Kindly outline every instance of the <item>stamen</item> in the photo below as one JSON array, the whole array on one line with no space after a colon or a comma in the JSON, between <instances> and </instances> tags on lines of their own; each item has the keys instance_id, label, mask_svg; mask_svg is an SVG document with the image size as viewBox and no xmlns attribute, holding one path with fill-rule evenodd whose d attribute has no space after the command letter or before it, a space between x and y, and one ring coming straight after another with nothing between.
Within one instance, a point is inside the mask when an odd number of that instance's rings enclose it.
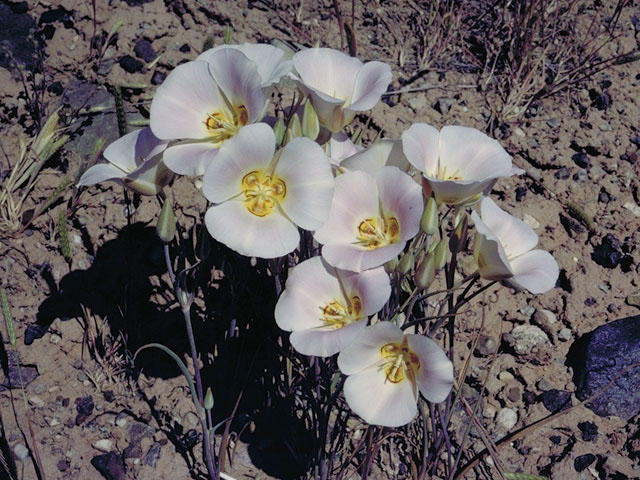
<instances>
[{"instance_id":1,"label":"stamen","mask_svg":"<svg viewBox=\"0 0 640 480\"><path fill-rule=\"evenodd\" d=\"M386 217L369 218L365 219L358 225L357 244L363 246L368 249L374 249L386 246L390 244L395 243L399 240L400 228L398 220L394 217Z\"/></svg>"},{"instance_id":2,"label":"stamen","mask_svg":"<svg viewBox=\"0 0 640 480\"><path fill-rule=\"evenodd\" d=\"M260 171L253 171L244 176L241 183L243 192L245 197L245 205L249 212L262 218L272 212L278 202L284 200L286 193L286 186L285 182L276 176L268 175Z\"/></svg>"},{"instance_id":3,"label":"stamen","mask_svg":"<svg viewBox=\"0 0 640 480\"><path fill-rule=\"evenodd\" d=\"M415 385L416 372L420 369L420 358L409 348L406 337L401 344L395 343L389 343L384 345L380 351L381 355L385 361L381 368L385 370L387 380L392 383L398 383L408 378Z\"/></svg>"},{"instance_id":4,"label":"stamen","mask_svg":"<svg viewBox=\"0 0 640 480\"><path fill-rule=\"evenodd\" d=\"M344 300L335 299L320 307L322 311L321 318L325 325L337 329L341 328L350 323L360 320L362 317L362 302L359 296L354 295L348 299L346 306Z\"/></svg>"}]
</instances>

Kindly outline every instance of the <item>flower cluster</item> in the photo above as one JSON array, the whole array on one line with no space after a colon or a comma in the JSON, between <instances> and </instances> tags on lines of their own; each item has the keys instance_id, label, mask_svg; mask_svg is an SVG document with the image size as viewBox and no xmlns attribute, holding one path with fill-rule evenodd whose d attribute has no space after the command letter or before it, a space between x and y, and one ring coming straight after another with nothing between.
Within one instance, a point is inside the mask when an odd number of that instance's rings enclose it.
<instances>
[{"instance_id":1,"label":"flower cluster","mask_svg":"<svg viewBox=\"0 0 640 480\"><path fill-rule=\"evenodd\" d=\"M143 194L158 194L174 174L202 177L202 193L210 203L203 222L212 237L242 255L270 259L290 255L294 263L275 309L276 323L290 333L290 344L301 354L323 357L337 355L337 365L346 378L343 395L353 411L369 423L392 427L408 424L416 415L420 393L430 402L441 402L449 396L453 383L453 364L423 326L402 322L414 314L405 299L429 287L446 263L447 245L458 245L466 234L466 209L479 202L481 214L470 213L476 229L474 252L478 276L540 294L554 287L559 268L550 253L534 249L539 239L533 230L485 197L499 179L520 173L499 143L476 129L449 125L439 130L422 122L410 126L399 139L378 139L366 148L351 141L344 131L358 113L373 109L393 79L388 65L375 61L365 63L332 49L316 48L299 51L289 61L281 50L272 46L244 44L219 46L176 68L157 90L150 109L150 127L124 136L106 149L104 156L111 163L92 167L81 177L80 186L112 179ZM285 76L295 84L303 100L272 126L263 118L269 107L267 100ZM300 245L300 228L312 232L314 241L321 245L321 256L306 258ZM453 221L438 213L439 204L457 214ZM446 242L447 230L455 236L456 242Z\"/></svg>"}]
</instances>

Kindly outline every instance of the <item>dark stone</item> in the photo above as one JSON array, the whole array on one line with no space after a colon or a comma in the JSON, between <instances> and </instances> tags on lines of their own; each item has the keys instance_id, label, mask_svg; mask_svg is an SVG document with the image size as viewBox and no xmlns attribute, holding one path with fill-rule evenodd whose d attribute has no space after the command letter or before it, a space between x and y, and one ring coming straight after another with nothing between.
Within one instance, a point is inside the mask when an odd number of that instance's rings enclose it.
<instances>
[{"instance_id":1,"label":"dark stone","mask_svg":"<svg viewBox=\"0 0 640 480\"><path fill-rule=\"evenodd\" d=\"M640 315L625 318L603 325L576 340L570 349L565 364L573 368L573 380L576 386L576 395L581 400L585 400L605 388L617 375L634 364L640 363ZM614 415L627 420L640 413L640 368L632 368L621 376L607 388L606 392L587 404L590 409L600 416Z\"/></svg>"},{"instance_id":2,"label":"dark stone","mask_svg":"<svg viewBox=\"0 0 640 480\"><path fill-rule=\"evenodd\" d=\"M591 106L596 108L601 111L608 110L611 106L612 101L611 96L608 92L604 91L600 92L594 89L590 89L589 94L591 101Z\"/></svg>"},{"instance_id":3,"label":"dark stone","mask_svg":"<svg viewBox=\"0 0 640 480\"><path fill-rule=\"evenodd\" d=\"M24 338L24 342L27 346L32 344L36 340L41 338L45 335L48 330L48 326L44 326L36 324L32 324L26 327Z\"/></svg>"},{"instance_id":4,"label":"dark stone","mask_svg":"<svg viewBox=\"0 0 640 480\"><path fill-rule=\"evenodd\" d=\"M92 413L94 408L94 402L92 396L88 396L86 397L80 397L75 400L75 406L78 413L75 420L75 424L78 425L82 424Z\"/></svg>"},{"instance_id":5,"label":"dark stone","mask_svg":"<svg viewBox=\"0 0 640 480\"><path fill-rule=\"evenodd\" d=\"M608 203L611 201L610 196L607 191L602 190L599 194L598 199L599 202L604 203Z\"/></svg>"},{"instance_id":6,"label":"dark stone","mask_svg":"<svg viewBox=\"0 0 640 480\"><path fill-rule=\"evenodd\" d=\"M186 43L179 47L179 51L183 53L189 53L191 50L190 46Z\"/></svg>"},{"instance_id":7,"label":"dark stone","mask_svg":"<svg viewBox=\"0 0 640 480\"><path fill-rule=\"evenodd\" d=\"M65 409L66 408L68 407L70 403L70 399L67 397L66 397L62 399L62 405Z\"/></svg>"},{"instance_id":8,"label":"dark stone","mask_svg":"<svg viewBox=\"0 0 640 480\"><path fill-rule=\"evenodd\" d=\"M148 63L153 61L157 57L157 53L153 48L150 42L144 39L140 39L136 44L134 48L134 52L138 58L143 60Z\"/></svg>"},{"instance_id":9,"label":"dark stone","mask_svg":"<svg viewBox=\"0 0 640 480\"><path fill-rule=\"evenodd\" d=\"M570 169L566 167L561 168L555 172L555 176L557 179L564 180L568 179L570 176Z\"/></svg>"},{"instance_id":10,"label":"dark stone","mask_svg":"<svg viewBox=\"0 0 640 480\"><path fill-rule=\"evenodd\" d=\"M65 472L69 468L69 464L66 459L62 459L58 461L56 465L59 471L61 472Z\"/></svg>"},{"instance_id":11,"label":"dark stone","mask_svg":"<svg viewBox=\"0 0 640 480\"><path fill-rule=\"evenodd\" d=\"M37 52L41 45L40 39L34 36L37 29L36 21L26 13L17 13L13 12L11 6L0 2L0 45L6 45L9 55L5 54L0 48L0 67L7 68L14 68L21 65L30 70L35 70L39 71L40 67L39 63L34 57L38 57ZM28 34L33 32L33 36Z\"/></svg>"},{"instance_id":12,"label":"dark stone","mask_svg":"<svg viewBox=\"0 0 640 480\"><path fill-rule=\"evenodd\" d=\"M159 70L155 70L153 74L151 79L151 83L154 85L159 85L163 83L166 78L166 74L163 72Z\"/></svg>"},{"instance_id":13,"label":"dark stone","mask_svg":"<svg viewBox=\"0 0 640 480\"><path fill-rule=\"evenodd\" d=\"M189 429L183 436L183 437L178 440L182 448L186 450L191 450L198 442L200 438L199 433L194 429Z\"/></svg>"},{"instance_id":14,"label":"dark stone","mask_svg":"<svg viewBox=\"0 0 640 480\"><path fill-rule=\"evenodd\" d=\"M582 440L589 442L596 440L598 436L598 428L596 424L587 420L586 422L582 422L578 423L578 427L581 432L581 436Z\"/></svg>"},{"instance_id":15,"label":"dark stone","mask_svg":"<svg viewBox=\"0 0 640 480\"><path fill-rule=\"evenodd\" d=\"M114 452L110 452L105 454L96 456L91 459L91 463L106 480L123 480L126 478L126 474L122 456Z\"/></svg>"},{"instance_id":16,"label":"dark stone","mask_svg":"<svg viewBox=\"0 0 640 480\"><path fill-rule=\"evenodd\" d=\"M9 389L20 389L22 385L26 386L35 380L39 374L36 365L26 365L21 363L21 359L19 353L15 350L7 350L5 358L0 357L0 361L2 365L2 374L3 379L0 385L0 392Z\"/></svg>"},{"instance_id":17,"label":"dark stone","mask_svg":"<svg viewBox=\"0 0 640 480\"><path fill-rule=\"evenodd\" d=\"M6 2L7 4L10 8L13 13L18 14L23 14L27 12L29 8L28 2L24 1L22 2Z\"/></svg>"},{"instance_id":18,"label":"dark stone","mask_svg":"<svg viewBox=\"0 0 640 480\"><path fill-rule=\"evenodd\" d=\"M125 0L128 6L140 6L144 4L151 2L155 0Z\"/></svg>"},{"instance_id":19,"label":"dark stone","mask_svg":"<svg viewBox=\"0 0 640 480\"><path fill-rule=\"evenodd\" d=\"M545 408L551 412L561 411L571 407L571 396L570 392L565 391L556 389L550 389L550 390L543 392L540 397Z\"/></svg>"},{"instance_id":20,"label":"dark stone","mask_svg":"<svg viewBox=\"0 0 640 480\"><path fill-rule=\"evenodd\" d=\"M556 445L560 444L561 442L561 437L557 435L554 435L549 438L552 443Z\"/></svg>"},{"instance_id":21,"label":"dark stone","mask_svg":"<svg viewBox=\"0 0 640 480\"><path fill-rule=\"evenodd\" d=\"M475 353L479 356L485 357L494 353L497 346L496 341L493 337L485 335L481 335L478 341L476 346Z\"/></svg>"},{"instance_id":22,"label":"dark stone","mask_svg":"<svg viewBox=\"0 0 640 480\"><path fill-rule=\"evenodd\" d=\"M126 56L121 57L119 61L120 66L128 73L134 73L139 72L143 69L144 65L143 63L133 57L129 55L124 55Z\"/></svg>"},{"instance_id":23,"label":"dark stone","mask_svg":"<svg viewBox=\"0 0 640 480\"><path fill-rule=\"evenodd\" d=\"M124 459L131 458L141 458L143 454L142 448L141 447L139 443L134 443L136 444L131 444L124 449L122 454Z\"/></svg>"},{"instance_id":24,"label":"dark stone","mask_svg":"<svg viewBox=\"0 0 640 480\"><path fill-rule=\"evenodd\" d=\"M609 313L613 313L617 310L617 306L615 304L611 303L607 306L607 310Z\"/></svg>"},{"instance_id":25,"label":"dark stone","mask_svg":"<svg viewBox=\"0 0 640 480\"><path fill-rule=\"evenodd\" d=\"M526 390L523 394L522 398L524 403L527 405L530 405L536 402L536 395L533 391Z\"/></svg>"},{"instance_id":26,"label":"dark stone","mask_svg":"<svg viewBox=\"0 0 640 480\"><path fill-rule=\"evenodd\" d=\"M589 454L582 455L578 457L574 460L574 467L577 472L581 472L590 466L596 459L595 455L589 453Z\"/></svg>"},{"instance_id":27,"label":"dark stone","mask_svg":"<svg viewBox=\"0 0 640 480\"><path fill-rule=\"evenodd\" d=\"M151 446L143 459L143 463L154 468L155 468L157 462L160 457L161 450L161 446L158 442L154 442Z\"/></svg>"},{"instance_id":28,"label":"dark stone","mask_svg":"<svg viewBox=\"0 0 640 480\"><path fill-rule=\"evenodd\" d=\"M48 24L43 27L41 32L43 36L46 40L48 40L52 39L55 33L56 29L53 25L49 24Z\"/></svg>"},{"instance_id":29,"label":"dark stone","mask_svg":"<svg viewBox=\"0 0 640 480\"><path fill-rule=\"evenodd\" d=\"M611 234L607 234L602 240L601 244L595 247L592 256L592 260L603 267L612 269L617 267L619 265L622 258L622 253L620 249L621 243L616 237Z\"/></svg>"},{"instance_id":30,"label":"dark stone","mask_svg":"<svg viewBox=\"0 0 640 480\"><path fill-rule=\"evenodd\" d=\"M515 386L510 388L508 392L507 397L511 402L516 403L521 399L521 392L519 387Z\"/></svg>"},{"instance_id":31,"label":"dark stone","mask_svg":"<svg viewBox=\"0 0 640 480\"><path fill-rule=\"evenodd\" d=\"M110 402L110 403L115 401L115 396L113 392L114 391L108 390L103 392L103 397L105 401Z\"/></svg>"},{"instance_id":32,"label":"dark stone","mask_svg":"<svg viewBox=\"0 0 640 480\"><path fill-rule=\"evenodd\" d=\"M588 297L584 302L585 305L590 307L595 305L596 304L596 300L592 297Z\"/></svg>"},{"instance_id":33,"label":"dark stone","mask_svg":"<svg viewBox=\"0 0 640 480\"><path fill-rule=\"evenodd\" d=\"M572 159L580 168L584 168L585 169L591 166L589 157L586 153L582 152L579 152L572 155Z\"/></svg>"},{"instance_id":34,"label":"dark stone","mask_svg":"<svg viewBox=\"0 0 640 480\"><path fill-rule=\"evenodd\" d=\"M630 142L634 144L635 145L640 148L640 135L637 135L630 138Z\"/></svg>"},{"instance_id":35,"label":"dark stone","mask_svg":"<svg viewBox=\"0 0 640 480\"><path fill-rule=\"evenodd\" d=\"M139 443L142 438L147 437L152 437L155 432L154 428L141 422L132 422L128 424L128 432L129 438L132 443Z\"/></svg>"},{"instance_id":36,"label":"dark stone","mask_svg":"<svg viewBox=\"0 0 640 480\"><path fill-rule=\"evenodd\" d=\"M116 62L115 58L111 57L109 58L105 58L101 59L99 66L98 64L97 73L100 75L108 75L115 64Z\"/></svg>"},{"instance_id":37,"label":"dark stone","mask_svg":"<svg viewBox=\"0 0 640 480\"><path fill-rule=\"evenodd\" d=\"M573 180L578 183L585 183L588 181L588 177L587 172L583 169L581 169L572 176Z\"/></svg>"},{"instance_id":38,"label":"dark stone","mask_svg":"<svg viewBox=\"0 0 640 480\"><path fill-rule=\"evenodd\" d=\"M519 186L515 188L516 197L516 201L519 202L523 200L526 195L528 190L527 187L523 186Z\"/></svg>"},{"instance_id":39,"label":"dark stone","mask_svg":"<svg viewBox=\"0 0 640 480\"><path fill-rule=\"evenodd\" d=\"M73 25L73 12L65 9L64 7L60 6L60 7L46 11L40 17L39 21L39 25L48 24L56 22L62 22L65 28L71 28Z\"/></svg>"},{"instance_id":40,"label":"dark stone","mask_svg":"<svg viewBox=\"0 0 640 480\"><path fill-rule=\"evenodd\" d=\"M47 87L47 91L53 94L58 96L62 94L64 90L62 85L61 82L57 81L52 83Z\"/></svg>"}]
</instances>

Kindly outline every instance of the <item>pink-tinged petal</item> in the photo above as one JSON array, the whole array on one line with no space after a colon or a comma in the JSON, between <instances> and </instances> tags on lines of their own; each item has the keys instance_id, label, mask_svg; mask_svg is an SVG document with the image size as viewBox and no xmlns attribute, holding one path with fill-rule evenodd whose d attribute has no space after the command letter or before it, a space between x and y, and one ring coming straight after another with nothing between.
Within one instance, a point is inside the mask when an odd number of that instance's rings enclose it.
<instances>
[{"instance_id":1,"label":"pink-tinged petal","mask_svg":"<svg viewBox=\"0 0 640 480\"><path fill-rule=\"evenodd\" d=\"M98 164L91 167L84 172L77 184L78 187L89 186L106 181L116 181L122 184L121 180L126 174L126 173L114 165L108 163L106 164Z\"/></svg>"},{"instance_id":2,"label":"pink-tinged petal","mask_svg":"<svg viewBox=\"0 0 640 480\"><path fill-rule=\"evenodd\" d=\"M390 279L383 267L379 267L361 272L360 274L348 274L344 271L341 275L345 289L349 292L352 291L359 292L362 300L363 310L366 315L373 315L382 309L390 297L391 292Z\"/></svg>"},{"instance_id":3,"label":"pink-tinged petal","mask_svg":"<svg viewBox=\"0 0 640 480\"><path fill-rule=\"evenodd\" d=\"M348 170L362 170L374 175L384 166L395 166L404 171L408 170L409 164L402 150L402 145L400 140L386 139L382 139L376 141L365 150L353 154L340 163L340 166Z\"/></svg>"},{"instance_id":4,"label":"pink-tinged petal","mask_svg":"<svg viewBox=\"0 0 640 480\"><path fill-rule=\"evenodd\" d=\"M385 93L392 79L392 74L390 66L384 63L376 61L372 61L364 64L357 74L350 103L348 109L355 112L364 111L371 109L379 102L383 93Z\"/></svg>"},{"instance_id":5,"label":"pink-tinged petal","mask_svg":"<svg viewBox=\"0 0 640 480\"><path fill-rule=\"evenodd\" d=\"M235 107L243 105L247 108L249 115L249 122L252 123L260 118L263 112L266 100L263 95L260 77L257 72L256 64L250 60L239 50L228 48L212 52L208 64L210 68L211 74L228 100Z\"/></svg>"},{"instance_id":6,"label":"pink-tinged petal","mask_svg":"<svg viewBox=\"0 0 640 480\"><path fill-rule=\"evenodd\" d=\"M328 263L338 268L358 272L362 272L369 269L378 267L397 256L404 248L406 241L393 243L383 247L368 250L361 246L357 245L342 243L333 243L327 244L322 247L322 255Z\"/></svg>"},{"instance_id":7,"label":"pink-tinged petal","mask_svg":"<svg viewBox=\"0 0 640 480\"><path fill-rule=\"evenodd\" d=\"M367 318L347 324L341 328L328 330L326 329L310 329L295 331L290 335L290 341L292 346L299 352L306 355L311 355L325 357L331 356L339 352L352 343L355 338L366 328Z\"/></svg>"},{"instance_id":8,"label":"pink-tinged petal","mask_svg":"<svg viewBox=\"0 0 640 480\"><path fill-rule=\"evenodd\" d=\"M329 141L329 153L332 164L340 164L345 159L365 149L364 147L354 144L346 134L340 132L332 135Z\"/></svg>"},{"instance_id":9,"label":"pink-tinged petal","mask_svg":"<svg viewBox=\"0 0 640 480\"><path fill-rule=\"evenodd\" d=\"M474 257L475 261L478 266L478 271L481 277L490 280L504 280L513 276L513 272L508 259L501 244L490 229L484 223L475 211L471 213L471 217L475 225L476 231L474 249Z\"/></svg>"},{"instance_id":10,"label":"pink-tinged petal","mask_svg":"<svg viewBox=\"0 0 640 480\"><path fill-rule=\"evenodd\" d=\"M502 245L508 258L512 259L521 255L533 249L538 244L538 236L532 228L523 221L509 214L503 210L491 199L487 197L482 200L481 205L481 213L482 221L498 239Z\"/></svg>"},{"instance_id":11,"label":"pink-tinged petal","mask_svg":"<svg viewBox=\"0 0 640 480\"><path fill-rule=\"evenodd\" d=\"M336 50L327 48L312 48L297 52L292 58L293 66L303 83L308 87L334 98L344 101L350 100L358 73L363 65L361 61Z\"/></svg>"},{"instance_id":12,"label":"pink-tinged petal","mask_svg":"<svg viewBox=\"0 0 640 480\"><path fill-rule=\"evenodd\" d=\"M179 66L174 69L155 93L150 112L150 126L153 132L158 138L167 140L178 139L204 139L210 135L205 124L209 114L227 108L221 95L218 86L209 69L209 63L201 61L192 61Z\"/></svg>"},{"instance_id":13,"label":"pink-tinged petal","mask_svg":"<svg viewBox=\"0 0 640 480\"><path fill-rule=\"evenodd\" d=\"M408 160L415 168L434 178L438 170L439 148L439 133L437 129L430 125L422 123L414 124L402 133L402 138L403 151Z\"/></svg>"},{"instance_id":14,"label":"pink-tinged petal","mask_svg":"<svg viewBox=\"0 0 640 480\"><path fill-rule=\"evenodd\" d=\"M281 204L283 211L299 226L307 230L315 230L327 219L333 196L334 188L334 178L331 171L330 162L323 150L318 144L307 138L295 138L284 147L275 169L274 173L286 183L286 195Z\"/></svg>"},{"instance_id":15,"label":"pink-tinged petal","mask_svg":"<svg viewBox=\"0 0 640 480\"><path fill-rule=\"evenodd\" d=\"M312 104L320 122L324 126L333 133L338 133L347 122L345 118L342 106L346 100L334 98L320 91L306 85L294 77L292 82L294 82L303 95L308 96Z\"/></svg>"},{"instance_id":16,"label":"pink-tinged petal","mask_svg":"<svg viewBox=\"0 0 640 480\"><path fill-rule=\"evenodd\" d=\"M512 169L511 158L498 141L489 137L477 129L459 126L445 126L440 130L439 141L440 164L447 166L447 171L451 173L459 171L460 177L464 180L495 178L509 176Z\"/></svg>"},{"instance_id":17,"label":"pink-tinged petal","mask_svg":"<svg viewBox=\"0 0 640 480\"><path fill-rule=\"evenodd\" d=\"M417 381L419 389L427 400L433 402L438 403L444 401L450 393L453 383L453 365L442 348L431 339L421 335L411 334L407 336L408 345L413 352L417 354L420 359L420 368L417 374Z\"/></svg>"},{"instance_id":18,"label":"pink-tinged petal","mask_svg":"<svg viewBox=\"0 0 640 480\"><path fill-rule=\"evenodd\" d=\"M366 328L348 347L341 351L337 360L339 368L343 374L348 375L356 374L365 370L373 366L378 366L382 360L380 349L388 343L402 343L404 336L401 329L394 324L385 321Z\"/></svg>"},{"instance_id":19,"label":"pink-tinged petal","mask_svg":"<svg viewBox=\"0 0 640 480\"><path fill-rule=\"evenodd\" d=\"M149 127L126 134L111 144L104 150L104 157L111 163L128 172L132 171L147 160L163 152L168 144L168 142L159 139L154 135Z\"/></svg>"},{"instance_id":20,"label":"pink-tinged petal","mask_svg":"<svg viewBox=\"0 0 640 480\"><path fill-rule=\"evenodd\" d=\"M267 124L259 123L242 127L235 136L226 141L218 151L216 157L204 174L202 191L206 198L213 203L220 203L237 195L242 192L242 179L251 172L265 170L271 162L275 151L275 137L272 129Z\"/></svg>"},{"instance_id":21,"label":"pink-tinged petal","mask_svg":"<svg viewBox=\"0 0 640 480\"><path fill-rule=\"evenodd\" d=\"M345 399L352 410L366 422L370 424L388 427L399 427L407 424L418 414L417 402L411 382L405 381L394 383L388 381L384 370L373 367L346 378L344 386Z\"/></svg>"},{"instance_id":22,"label":"pink-tinged petal","mask_svg":"<svg viewBox=\"0 0 640 480\"><path fill-rule=\"evenodd\" d=\"M423 212L424 206L422 194L422 188L407 174L395 167L384 167L376 174L380 203L384 211L385 215L395 215L400 225L400 237L403 241L414 237L418 232L420 228L420 220Z\"/></svg>"},{"instance_id":23,"label":"pink-tinged petal","mask_svg":"<svg viewBox=\"0 0 640 480\"><path fill-rule=\"evenodd\" d=\"M339 175L335 180L335 188L328 219L324 224L315 231L314 238L321 244L336 243L343 243L350 244L356 241L357 229L363 218L370 218L379 215L379 208L376 182L374 177L365 172L355 171Z\"/></svg>"},{"instance_id":24,"label":"pink-tinged petal","mask_svg":"<svg viewBox=\"0 0 640 480\"><path fill-rule=\"evenodd\" d=\"M145 195L157 195L162 189L166 185L170 182L173 177L173 172L167 168L162 159L162 155L158 155L148 159L143 163L134 171L129 174L123 179L123 183L128 187L138 193Z\"/></svg>"},{"instance_id":25,"label":"pink-tinged petal","mask_svg":"<svg viewBox=\"0 0 640 480\"><path fill-rule=\"evenodd\" d=\"M174 172L181 175L196 176L203 175L220 150L216 148L211 143L201 142L197 143L188 143L172 145L166 149L163 156L165 165Z\"/></svg>"},{"instance_id":26,"label":"pink-tinged petal","mask_svg":"<svg viewBox=\"0 0 640 480\"><path fill-rule=\"evenodd\" d=\"M498 180L494 178L478 181L469 180L465 181L441 180L426 176L438 203L452 205L470 205L480 200L483 194L488 193L496 182Z\"/></svg>"},{"instance_id":27,"label":"pink-tinged petal","mask_svg":"<svg viewBox=\"0 0 640 480\"><path fill-rule=\"evenodd\" d=\"M259 217L250 213L245 206L243 201L231 200L209 208L205 216L205 224L211 236L228 247L243 255L264 258L276 258L292 252L297 246L299 242L298 228L278 212L274 211L263 217Z\"/></svg>"},{"instance_id":28,"label":"pink-tinged petal","mask_svg":"<svg viewBox=\"0 0 640 480\"><path fill-rule=\"evenodd\" d=\"M555 287L559 274L559 268L557 263L551 254L546 251L540 250L532 250L512 260L511 265L515 275L508 281L520 287L525 289L534 294L540 294L548 291Z\"/></svg>"}]
</instances>

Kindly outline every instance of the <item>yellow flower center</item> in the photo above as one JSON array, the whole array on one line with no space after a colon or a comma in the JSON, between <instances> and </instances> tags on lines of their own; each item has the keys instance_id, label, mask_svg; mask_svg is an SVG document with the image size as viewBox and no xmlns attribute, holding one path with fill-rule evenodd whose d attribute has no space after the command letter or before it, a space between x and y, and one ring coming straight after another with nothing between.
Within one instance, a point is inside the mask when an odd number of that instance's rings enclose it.
<instances>
[{"instance_id":1,"label":"yellow flower center","mask_svg":"<svg viewBox=\"0 0 640 480\"><path fill-rule=\"evenodd\" d=\"M218 148L226 140L236 135L240 128L248 124L249 118L247 108L243 105L231 106L231 111L225 111L221 110L209 114L204 122L211 142Z\"/></svg>"},{"instance_id":2,"label":"yellow flower center","mask_svg":"<svg viewBox=\"0 0 640 480\"><path fill-rule=\"evenodd\" d=\"M409 348L406 337L405 337L402 343L387 343L381 348L380 353L384 361L383 368L385 372L387 380L392 383L398 383L408 378L411 381L415 389L416 383L416 374L420 367L420 358Z\"/></svg>"},{"instance_id":3,"label":"yellow flower center","mask_svg":"<svg viewBox=\"0 0 640 480\"><path fill-rule=\"evenodd\" d=\"M245 199L245 205L249 212L259 217L263 217L272 212L278 202L284 200L286 193L286 185L284 181L276 176L270 175L261 171L252 171L243 177L242 182L242 189Z\"/></svg>"},{"instance_id":4,"label":"yellow flower center","mask_svg":"<svg viewBox=\"0 0 640 480\"><path fill-rule=\"evenodd\" d=\"M463 178L460 174L460 168L456 169L455 171L451 173L447 171L447 166L438 164L438 169L436 173L435 178L442 180L463 180Z\"/></svg>"},{"instance_id":5,"label":"yellow flower center","mask_svg":"<svg viewBox=\"0 0 640 480\"><path fill-rule=\"evenodd\" d=\"M336 330L343 327L348 324L360 320L362 317L362 301L357 295L353 295L348 301L346 305L341 301L335 299L321 308L322 310L322 320L326 326L331 327Z\"/></svg>"},{"instance_id":6,"label":"yellow flower center","mask_svg":"<svg viewBox=\"0 0 640 480\"><path fill-rule=\"evenodd\" d=\"M394 217L376 217L374 218L366 218L358 225L357 243L369 250L380 248L398 242L400 234L400 226L398 220Z\"/></svg>"}]
</instances>

